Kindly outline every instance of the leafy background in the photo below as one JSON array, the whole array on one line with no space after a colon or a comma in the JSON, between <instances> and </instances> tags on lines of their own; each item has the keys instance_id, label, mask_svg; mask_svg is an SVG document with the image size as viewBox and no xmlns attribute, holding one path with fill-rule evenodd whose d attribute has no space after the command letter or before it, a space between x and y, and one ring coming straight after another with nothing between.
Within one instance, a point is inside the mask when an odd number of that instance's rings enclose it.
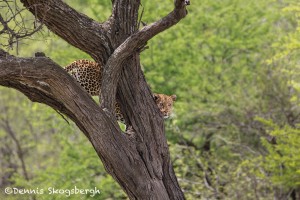
<instances>
[{"instance_id":1,"label":"leafy background","mask_svg":"<svg viewBox=\"0 0 300 200\"><path fill-rule=\"evenodd\" d=\"M174 27L160 34L147 43L150 48L141 53L141 61L147 80L155 92L177 95L174 118L166 121L166 133L176 174L187 199L290 199L294 191L300 191L300 131L299 127L300 107L300 69L299 65L300 31L298 27L300 4L295 0L254 0L250 1L238 0L206 0L198 1L194 0L188 8L189 15ZM125 194L106 172L89 142L73 123L68 124L60 115L48 107L30 101L20 93L11 89L0 87L0 185L2 192L6 186L24 188L72 188L76 186L82 188L100 188L101 194L94 197L87 195L72 195L68 198L62 195L25 195L30 199L126 199ZM18 56L33 56L34 52L42 51L63 67L77 59L90 57L69 45L44 28L28 40L19 42ZM109 17L111 8L110 1L96 0L66 0L74 8L99 21L104 21ZM142 21L148 24L167 14L172 8L172 0L164 1L154 1L144 0L141 7ZM24 199L24 195L6 195L0 192L0 199ZM12 48L9 53L17 54L16 48ZM4 44L5 38L1 38L0 43ZM27 18L32 16L28 13L24 13Z\"/></svg>"}]
</instances>

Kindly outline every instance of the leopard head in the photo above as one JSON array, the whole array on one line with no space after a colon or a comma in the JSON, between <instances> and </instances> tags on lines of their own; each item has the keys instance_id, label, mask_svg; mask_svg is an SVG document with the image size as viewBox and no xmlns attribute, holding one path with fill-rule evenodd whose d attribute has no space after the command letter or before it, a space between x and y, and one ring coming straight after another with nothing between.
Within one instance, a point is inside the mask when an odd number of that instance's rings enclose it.
<instances>
[{"instance_id":1,"label":"leopard head","mask_svg":"<svg viewBox=\"0 0 300 200\"><path fill-rule=\"evenodd\" d=\"M170 117L172 113L173 108L173 104L177 97L174 95L169 96L164 94L158 94L154 93L153 96L154 99L161 112L163 115L164 119L166 119Z\"/></svg>"}]
</instances>

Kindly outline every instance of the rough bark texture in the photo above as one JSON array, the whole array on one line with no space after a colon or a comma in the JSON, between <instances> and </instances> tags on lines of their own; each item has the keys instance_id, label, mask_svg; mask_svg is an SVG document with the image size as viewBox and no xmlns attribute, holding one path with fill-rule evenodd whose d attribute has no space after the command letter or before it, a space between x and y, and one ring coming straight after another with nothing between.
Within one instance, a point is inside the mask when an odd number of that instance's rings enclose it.
<instances>
[{"instance_id":1,"label":"rough bark texture","mask_svg":"<svg viewBox=\"0 0 300 200\"><path fill-rule=\"evenodd\" d=\"M28 58L18 58L7 55L4 51L0 51L0 85L17 89L26 95L33 101L43 103L66 115L75 122L91 142L107 170L122 187L131 199L184 199L184 196L178 184L170 159L167 142L164 133L163 119L152 98L151 92L146 82L140 65L138 49L142 47L146 42L157 34L167 29L178 22L188 13L185 8L187 0L176 0L174 10L160 20L138 31L138 18L139 0L112 0L113 6L111 17L105 22L101 24L76 11L60 0L21 0L25 7L30 11L52 31L72 45L88 53L98 62L104 66L101 94L101 106L99 107L74 79L65 72L62 68L46 57ZM129 136L121 131L114 117L114 103L116 99L120 103L127 125L132 126L132 132Z\"/></svg>"}]
</instances>

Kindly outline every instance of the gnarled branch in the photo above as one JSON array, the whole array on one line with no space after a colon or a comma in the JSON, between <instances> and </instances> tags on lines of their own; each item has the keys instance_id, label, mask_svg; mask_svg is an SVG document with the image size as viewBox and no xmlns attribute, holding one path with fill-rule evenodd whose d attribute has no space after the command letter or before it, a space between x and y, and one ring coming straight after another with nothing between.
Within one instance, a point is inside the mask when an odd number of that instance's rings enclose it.
<instances>
[{"instance_id":1,"label":"gnarled branch","mask_svg":"<svg viewBox=\"0 0 300 200\"><path fill-rule=\"evenodd\" d=\"M48 105L71 118L85 134L91 142L105 166L107 171L117 180L131 199L184 199L184 195L180 189L171 163L164 131L164 126L162 118L151 96L150 90L143 75L137 50L145 44L151 38L180 21L187 13L185 9L187 0L175 0L175 8L169 15L139 31L137 31L139 0L113 0L113 15L104 23L99 23L76 11L60 0L20 0L39 20L44 18L43 22L49 29L74 46L88 53L98 62L104 66L102 88L102 107L100 108L86 92L63 69L46 57L28 58L17 58L9 55L0 49L0 85L17 89L26 95L33 101L41 102ZM115 92L121 100L121 106L126 105L124 114L127 115L134 130L131 136L122 133L113 117L109 113L114 112Z\"/></svg>"},{"instance_id":2,"label":"gnarled branch","mask_svg":"<svg viewBox=\"0 0 300 200\"><path fill-rule=\"evenodd\" d=\"M9 55L4 51L0 49L0 85L17 89L33 101L45 104L66 115L75 122L91 142L107 170L121 185L131 199L146 199L150 197L154 199L168 199L177 193L182 196L181 190L172 192L164 189L167 185L162 179L162 174L159 174L159 178L155 178L156 175L151 172L157 163L156 158L152 161L148 159L149 154L141 155L141 149L145 148L144 141L139 141L125 134L122 134L114 118L109 118L105 113L88 94L71 76L55 63L48 58L44 57L30 58L19 58ZM165 161L170 164L168 159ZM165 176L169 176L168 172ZM172 187L171 183L168 187Z\"/></svg>"},{"instance_id":3,"label":"gnarled branch","mask_svg":"<svg viewBox=\"0 0 300 200\"><path fill-rule=\"evenodd\" d=\"M119 46L115 50L108 60L104 68L101 92L102 107L108 108L109 110L113 110L115 99L117 86L120 75L123 65L122 65L126 58L127 58L135 52L146 44L146 42L158 34L176 24L183 18L187 15L186 7L187 3L187 0L176 0L174 10L166 16L159 20L151 24L146 26L141 30L136 32L130 36Z\"/></svg>"},{"instance_id":4,"label":"gnarled branch","mask_svg":"<svg viewBox=\"0 0 300 200\"><path fill-rule=\"evenodd\" d=\"M82 50L92 56L96 60L101 63L105 63L108 58L112 52L112 48L108 40L106 32L109 27L107 23L100 23L92 19L85 15L78 12L69 6L61 0L21 0L25 7L35 16L39 19L43 19L43 23L47 26L48 29L56 34L72 45Z\"/></svg>"}]
</instances>

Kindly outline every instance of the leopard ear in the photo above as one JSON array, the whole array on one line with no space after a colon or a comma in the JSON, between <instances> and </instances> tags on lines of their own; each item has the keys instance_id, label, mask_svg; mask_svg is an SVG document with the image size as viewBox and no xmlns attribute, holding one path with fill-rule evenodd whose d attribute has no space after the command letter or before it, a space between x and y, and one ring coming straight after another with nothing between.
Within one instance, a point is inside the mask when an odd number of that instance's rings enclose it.
<instances>
[{"instance_id":1,"label":"leopard ear","mask_svg":"<svg viewBox=\"0 0 300 200\"><path fill-rule=\"evenodd\" d=\"M155 93L153 93L153 97L155 101L159 99L159 95Z\"/></svg>"},{"instance_id":2,"label":"leopard ear","mask_svg":"<svg viewBox=\"0 0 300 200\"><path fill-rule=\"evenodd\" d=\"M177 96L174 94L172 95L171 96L172 100L175 101L176 101Z\"/></svg>"}]
</instances>

